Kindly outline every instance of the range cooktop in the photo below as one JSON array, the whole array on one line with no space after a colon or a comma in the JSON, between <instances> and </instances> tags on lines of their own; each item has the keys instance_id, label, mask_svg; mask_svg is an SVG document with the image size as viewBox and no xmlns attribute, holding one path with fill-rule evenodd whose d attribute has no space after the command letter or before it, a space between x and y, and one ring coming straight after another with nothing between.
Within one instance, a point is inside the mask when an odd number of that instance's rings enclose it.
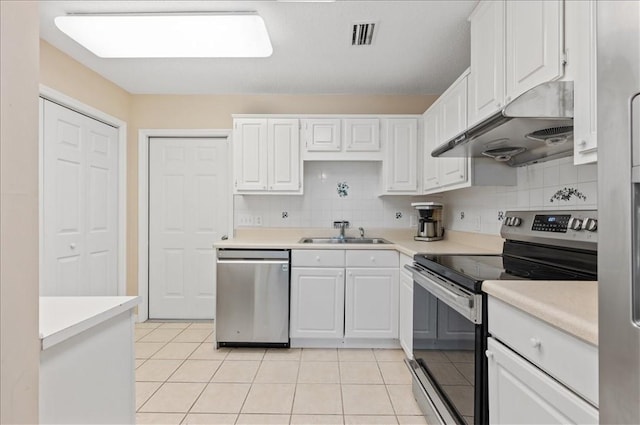
<instances>
[{"instance_id":1,"label":"range cooktop","mask_svg":"<svg viewBox=\"0 0 640 425\"><path fill-rule=\"evenodd\" d=\"M475 255L453 254L438 255L418 254L413 258L417 264L474 292L479 292L483 281L490 280L596 280L596 273L572 270L504 255Z\"/></svg>"}]
</instances>

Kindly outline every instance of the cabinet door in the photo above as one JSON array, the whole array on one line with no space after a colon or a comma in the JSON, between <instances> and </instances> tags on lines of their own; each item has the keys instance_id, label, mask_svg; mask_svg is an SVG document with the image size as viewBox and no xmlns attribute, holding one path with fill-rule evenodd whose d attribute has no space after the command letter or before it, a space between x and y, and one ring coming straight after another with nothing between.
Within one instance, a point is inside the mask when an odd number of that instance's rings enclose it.
<instances>
[{"instance_id":1,"label":"cabinet door","mask_svg":"<svg viewBox=\"0 0 640 425\"><path fill-rule=\"evenodd\" d=\"M291 276L290 338L342 338L344 323L344 268L299 268L293 267Z\"/></svg>"},{"instance_id":2,"label":"cabinet door","mask_svg":"<svg viewBox=\"0 0 640 425\"><path fill-rule=\"evenodd\" d=\"M297 119L269 119L268 124L268 153L269 175L268 183L269 191L300 191L301 187L300 172L299 124Z\"/></svg>"},{"instance_id":3,"label":"cabinet door","mask_svg":"<svg viewBox=\"0 0 640 425\"><path fill-rule=\"evenodd\" d=\"M496 112L503 106L505 85L505 1L482 1L478 5L470 18L471 44L471 60L469 80L468 103L468 122L470 126L478 122Z\"/></svg>"},{"instance_id":4,"label":"cabinet door","mask_svg":"<svg viewBox=\"0 0 640 425\"><path fill-rule=\"evenodd\" d=\"M237 119L234 123L233 143L234 149L234 187L236 191L266 191L268 187L268 160L267 149L267 119L254 119Z\"/></svg>"},{"instance_id":5,"label":"cabinet door","mask_svg":"<svg viewBox=\"0 0 640 425\"><path fill-rule=\"evenodd\" d=\"M563 51L563 23L562 0L539 0L535 1L506 1L506 103L539 84L556 79L563 75L563 64L561 58Z\"/></svg>"},{"instance_id":6,"label":"cabinet door","mask_svg":"<svg viewBox=\"0 0 640 425\"><path fill-rule=\"evenodd\" d=\"M577 61L578 65L575 69L574 94L574 142L575 146L574 157L574 165L583 164L597 161L597 151L596 112L597 108L596 89L596 0L591 1L571 2L570 6L575 14L575 25L577 25L578 43Z\"/></svg>"},{"instance_id":7,"label":"cabinet door","mask_svg":"<svg viewBox=\"0 0 640 425\"><path fill-rule=\"evenodd\" d=\"M598 424L598 410L592 406L555 380L550 377L516 354L496 340L490 337L488 341L487 356L488 360L489 400L489 423L495 424L535 423L540 424L565 424L569 423L588 424Z\"/></svg>"},{"instance_id":8,"label":"cabinet door","mask_svg":"<svg viewBox=\"0 0 640 425\"><path fill-rule=\"evenodd\" d=\"M466 182L468 179L467 171L469 158L437 158L439 170L439 178L440 186L444 186Z\"/></svg>"},{"instance_id":9,"label":"cabinet door","mask_svg":"<svg viewBox=\"0 0 640 425\"><path fill-rule=\"evenodd\" d=\"M466 129L467 119L467 76L458 80L456 84L450 87L440 100L440 124L439 143L443 143L459 134ZM437 158L438 164L439 182L441 186L445 186L465 182L467 179L467 170L468 158L460 157L462 158Z\"/></svg>"},{"instance_id":10,"label":"cabinet door","mask_svg":"<svg viewBox=\"0 0 640 425\"><path fill-rule=\"evenodd\" d=\"M399 295L398 280L398 269L372 268L348 268L345 287L345 338L398 338L398 299Z\"/></svg>"},{"instance_id":11,"label":"cabinet door","mask_svg":"<svg viewBox=\"0 0 640 425\"><path fill-rule=\"evenodd\" d=\"M336 152L341 150L341 119L307 119L303 121L303 127L305 138L305 146L307 151L312 152Z\"/></svg>"},{"instance_id":12,"label":"cabinet door","mask_svg":"<svg viewBox=\"0 0 640 425\"><path fill-rule=\"evenodd\" d=\"M440 112L439 105L433 105L424 115L424 147L423 170L423 190L427 191L439 187L439 160L430 155L435 148L439 140L440 116Z\"/></svg>"},{"instance_id":13,"label":"cabinet door","mask_svg":"<svg viewBox=\"0 0 640 425\"><path fill-rule=\"evenodd\" d=\"M411 274L401 271L400 272L399 316L399 338L400 344L408 358L412 358L413 342L413 279Z\"/></svg>"},{"instance_id":14,"label":"cabinet door","mask_svg":"<svg viewBox=\"0 0 640 425\"><path fill-rule=\"evenodd\" d=\"M380 126L379 119L375 118L370 118L366 119L347 119L343 120L344 128L344 137L345 151L370 152L376 152L380 151Z\"/></svg>"},{"instance_id":15,"label":"cabinet door","mask_svg":"<svg viewBox=\"0 0 640 425\"><path fill-rule=\"evenodd\" d=\"M456 82L455 85L451 86L439 101L442 126L440 133L441 142L445 142L467 129L467 82L468 78L466 76Z\"/></svg>"},{"instance_id":16,"label":"cabinet door","mask_svg":"<svg viewBox=\"0 0 640 425\"><path fill-rule=\"evenodd\" d=\"M411 119L389 119L385 120L386 154L384 161L385 177L385 190L391 192L416 192L418 187L417 172L417 119L409 118Z\"/></svg>"}]
</instances>

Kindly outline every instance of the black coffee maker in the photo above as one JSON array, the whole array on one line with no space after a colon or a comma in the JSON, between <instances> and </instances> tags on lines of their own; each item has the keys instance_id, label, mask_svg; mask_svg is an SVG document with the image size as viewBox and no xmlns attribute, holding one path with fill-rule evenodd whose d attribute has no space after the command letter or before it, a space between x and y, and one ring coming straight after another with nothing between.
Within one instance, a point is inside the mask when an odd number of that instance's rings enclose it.
<instances>
[{"instance_id":1,"label":"black coffee maker","mask_svg":"<svg viewBox=\"0 0 640 425\"><path fill-rule=\"evenodd\" d=\"M419 216L418 227L416 236L414 236L414 240L425 241L431 241L442 240L444 232L443 219L443 205L435 202L420 202L410 204L418 210Z\"/></svg>"}]
</instances>

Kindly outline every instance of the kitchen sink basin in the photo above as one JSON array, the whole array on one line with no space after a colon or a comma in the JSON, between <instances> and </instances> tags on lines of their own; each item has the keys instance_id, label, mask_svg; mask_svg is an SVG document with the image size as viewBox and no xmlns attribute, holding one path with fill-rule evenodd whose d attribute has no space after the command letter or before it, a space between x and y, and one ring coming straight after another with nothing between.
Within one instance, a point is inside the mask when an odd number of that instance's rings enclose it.
<instances>
[{"instance_id":1,"label":"kitchen sink basin","mask_svg":"<svg viewBox=\"0 0 640 425\"><path fill-rule=\"evenodd\" d=\"M299 241L300 243L321 244L390 244L391 242L381 238L370 238L348 237L343 238L335 237L319 237L317 238L312 237L308 238L303 238Z\"/></svg>"}]
</instances>

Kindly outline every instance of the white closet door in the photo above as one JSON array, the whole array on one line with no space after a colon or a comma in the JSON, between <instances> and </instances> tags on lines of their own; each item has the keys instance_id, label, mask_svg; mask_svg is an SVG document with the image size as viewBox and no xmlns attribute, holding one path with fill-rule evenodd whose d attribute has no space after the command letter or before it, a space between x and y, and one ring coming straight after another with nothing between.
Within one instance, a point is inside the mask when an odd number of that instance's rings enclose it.
<instances>
[{"instance_id":1,"label":"white closet door","mask_svg":"<svg viewBox=\"0 0 640 425\"><path fill-rule=\"evenodd\" d=\"M41 296L118 295L118 152L117 129L51 102L44 100L43 153L43 179L44 255Z\"/></svg>"},{"instance_id":2,"label":"white closet door","mask_svg":"<svg viewBox=\"0 0 640 425\"><path fill-rule=\"evenodd\" d=\"M215 251L212 245L228 230L228 144L226 139L202 138L151 138L149 150L149 317L155 319L212 319L214 315L215 297Z\"/></svg>"}]
</instances>

